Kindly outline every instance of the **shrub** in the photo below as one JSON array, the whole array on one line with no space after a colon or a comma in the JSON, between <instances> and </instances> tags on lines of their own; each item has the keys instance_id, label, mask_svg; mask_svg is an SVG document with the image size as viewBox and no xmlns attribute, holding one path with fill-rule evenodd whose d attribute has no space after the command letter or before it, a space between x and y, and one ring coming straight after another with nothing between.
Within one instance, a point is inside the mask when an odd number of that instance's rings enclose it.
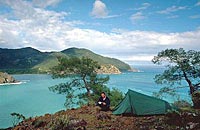
<instances>
[{"instance_id":1,"label":"shrub","mask_svg":"<svg viewBox=\"0 0 200 130\"><path fill-rule=\"evenodd\" d=\"M172 104L176 107L179 108L185 108L193 106L188 102L184 100L178 100L180 101L176 101Z\"/></svg>"},{"instance_id":2,"label":"shrub","mask_svg":"<svg viewBox=\"0 0 200 130\"><path fill-rule=\"evenodd\" d=\"M194 104L194 108L200 109L200 91L197 91L192 94L192 99Z\"/></svg>"},{"instance_id":3,"label":"shrub","mask_svg":"<svg viewBox=\"0 0 200 130\"><path fill-rule=\"evenodd\" d=\"M115 106L119 104L119 103L124 97L123 93L119 90L115 88L112 90L111 91L110 96L111 106Z\"/></svg>"},{"instance_id":4,"label":"shrub","mask_svg":"<svg viewBox=\"0 0 200 130\"><path fill-rule=\"evenodd\" d=\"M71 130L84 128L85 129L86 124L87 126L87 122L84 120L76 119L72 119L70 118L66 115L63 115L55 117L52 121L51 120L47 126L48 128L46 129L55 130Z\"/></svg>"},{"instance_id":5,"label":"shrub","mask_svg":"<svg viewBox=\"0 0 200 130\"><path fill-rule=\"evenodd\" d=\"M13 112L15 113L11 113L12 118L13 116L13 122L12 120L13 126L15 126L20 122L24 120L25 120L25 116L21 114L17 113Z\"/></svg>"},{"instance_id":6,"label":"shrub","mask_svg":"<svg viewBox=\"0 0 200 130\"><path fill-rule=\"evenodd\" d=\"M34 127L35 128L44 127L46 125L46 121L42 120L43 119L40 119L33 121L32 124Z\"/></svg>"},{"instance_id":7,"label":"shrub","mask_svg":"<svg viewBox=\"0 0 200 130\"><path fill-rule=\"evenodd\" d=\"M69 120L68 116L64 115L60 116L59 116L52 120L49 124L49 128L52 130L67 130L65 129L69 130L73 130L73 128L69 128Z\"/></svg>"}]
</instances>

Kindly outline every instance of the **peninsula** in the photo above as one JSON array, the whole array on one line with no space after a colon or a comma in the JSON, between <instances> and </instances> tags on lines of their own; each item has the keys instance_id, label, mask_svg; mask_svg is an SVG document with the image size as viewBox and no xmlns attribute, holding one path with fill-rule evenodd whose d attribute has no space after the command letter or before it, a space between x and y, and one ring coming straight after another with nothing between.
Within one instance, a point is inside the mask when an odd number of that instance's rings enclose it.
<instances>
[{"instance_id":1,"label":"peninsula","mask_svg":"<svg viewBox=\"0 0 200 130\"><path fill-rule=\"evenodd\" d=\"M6 73L0 72L0 84L13 83L15 83L20 82L15 79L10 75Z\"/></svg>"}]
</instances>

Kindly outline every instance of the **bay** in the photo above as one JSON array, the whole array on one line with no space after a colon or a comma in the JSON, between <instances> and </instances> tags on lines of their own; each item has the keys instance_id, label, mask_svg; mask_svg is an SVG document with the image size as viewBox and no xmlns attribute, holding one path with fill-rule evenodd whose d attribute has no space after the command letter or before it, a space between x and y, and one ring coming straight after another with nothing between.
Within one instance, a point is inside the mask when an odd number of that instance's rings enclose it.
<instances>
[{"instance_id":1,"label":"bay","mask_svg":"<svg viewBox=\"0 0 200 130\"><path fill-rule=\"evenodd\" d=\"M0 88L0 128L4 128L12 126L12 121L13 119L10 114L14 112L22 114L26 117L31 117L43 115L47 113L54 113L60 110L65 110L64 104L65 100L65 95L61 95L53 93L54 92L49 91L48 87L64 82L66 82L66 79L51 79L51 75L31 74L25 75L13 75L16 79L21 81L21 84L7 85L1 85ZM143 94L152 95L153 92L156 92L162 87L155 84L154 79L155 75L162 72L165 68L154 66L136 66L141 72L125 72L121 74L117 75L110 75L110 80L107 86L113 88L117 88L125 93L130 89L143 93ZM179 90L179 94L182 99L189 101L188 90L187 88ZM164 98L169 102L173 102L177 98L170 97Z\"/></svg>"}]
</instances>

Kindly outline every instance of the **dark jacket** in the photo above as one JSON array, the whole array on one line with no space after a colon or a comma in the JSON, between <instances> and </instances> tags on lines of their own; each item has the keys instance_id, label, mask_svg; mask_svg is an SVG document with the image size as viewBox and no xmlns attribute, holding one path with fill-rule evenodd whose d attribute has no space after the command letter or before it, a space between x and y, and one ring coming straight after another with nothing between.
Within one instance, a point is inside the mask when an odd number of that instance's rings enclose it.
<instances>
[{"instance_id":1,"label":"dark jacket","mask_svg":"<svg viewBox=\"0 0 200 130\"><path fill-rule=\"evenodd\" d=\"M97 103L97 104L101 107L105 107L109 108L110 106L110 100L107 96L104 101L102 97L100 97ZM105 102L106 104L107 105L99 104L98 103L98 102Z\"/></svg>"}]
</instances>

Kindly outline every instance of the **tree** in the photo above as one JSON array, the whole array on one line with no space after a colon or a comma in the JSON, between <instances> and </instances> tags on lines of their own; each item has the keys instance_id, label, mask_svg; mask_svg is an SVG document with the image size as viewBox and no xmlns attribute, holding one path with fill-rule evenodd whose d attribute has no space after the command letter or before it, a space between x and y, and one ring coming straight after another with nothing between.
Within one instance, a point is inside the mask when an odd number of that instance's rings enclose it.
<instances>
[{"instance_id":1,"label":"tree","mask_svg":"<svg viewBox=\"0 0 200 130\"><path fill-rule=\"evenodd\" d=\"M166 84L169 86L167 87L163 87L160 91L161 93L168 92L172 92L181 87L175 85L182 85L185 80L187 84L186 88L187 87L189 87L189 94L191 95L194 107L197 108L199 108L200 106L199 101L195 100L198 99L194 97L195 94L196 96L200 87L200 52L192 50L186 51L182 48L178 49L167 49L158 53L158 55L153 58L152 62L155 64L166 64L167 68L167 70L166 70L161 74L156 75L155 78L156 83L161 84Z\"/></svg>"},{"instance_id":2,"label":"tree","mask_svg":"<svg viewBox=\"0 0 200 130\"><path fill-rule=\"evenodd\" d=\"M58 85L50 87L49 89L54 92L61 94L66 94L66 99L65 106L70 108L77 104L81 105L87 103L94 102L99 96L102 91L104 91L108 94L112 93L111 92L109 88L105 85L109 80L109 76L97 75L96 70L100 68L100 65L95 61L91 59L83 57L79 59L79 58L74 57L70 58L60 58L62 57L58 58L59 64L55 67L52 70L53 74L53 78L66 78L67 82L66 83L62 83ZM119 92L119 94L121 94L122 95L123 94Z\"/></svg>"},{"instance_id":3,"label":"tree","mask_svg":"<svg viewBox=\"0 0 200 130\"><path fill-rule=\"evenodd\" d=\"M26 119L24 115L17 113L13 112L15 113L11 113L11 115L13 118L12 124L13 122L13 127L17 125L20 121L22 121Z\"/></svg>"}]
</instances>

